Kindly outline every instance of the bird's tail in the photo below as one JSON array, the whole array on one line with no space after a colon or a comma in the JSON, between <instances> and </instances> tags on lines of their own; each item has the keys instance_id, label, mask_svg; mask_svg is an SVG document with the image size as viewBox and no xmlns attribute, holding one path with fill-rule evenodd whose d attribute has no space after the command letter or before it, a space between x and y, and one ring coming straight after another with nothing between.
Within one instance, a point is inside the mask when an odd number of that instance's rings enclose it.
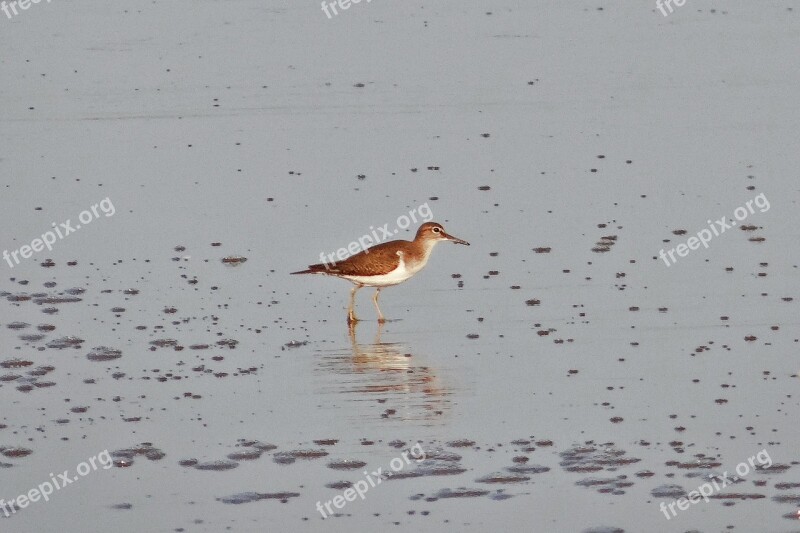
<instances>
[{"instance_id":1,"label":"bird's tail","mask_svg":"<svg viewBox=\"0 0 800 533\"><path fill-rule=\"evenodd\" d=\"M309 265L308 269L300 271L289 273L293 275L296 274L325 274L334 272L334 270L331 266L324 264L317 264L313 265Z\"/></svg>"}]
</instances>

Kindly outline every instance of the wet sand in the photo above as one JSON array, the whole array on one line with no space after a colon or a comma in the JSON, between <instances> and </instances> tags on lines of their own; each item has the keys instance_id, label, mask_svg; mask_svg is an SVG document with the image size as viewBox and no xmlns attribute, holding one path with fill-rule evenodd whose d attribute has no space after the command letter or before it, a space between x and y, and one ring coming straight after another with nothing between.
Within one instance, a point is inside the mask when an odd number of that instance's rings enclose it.
<instances>
[{"instance_id":1,"label":"wet sand","mask_svg":"<svg viewBox=\"0 0 800 533\"><path fill-rule=\"evenodd\" d=\"M4 81L0 165L1 250L16 250L107 198L115 208L12 267L0 261L0 497L8 502L67 471L74 482L0 520L3 531L348 531L386 528L402 531L796 531L800 500L798 408L798 153L795 54L798 10L773 2L716 6L690 1L665 18L653 6L496 2L480 7L376 2L358 4L329 20L316 4L285 6L218 2L38 4L1 24L9 43L0 73ZM426 269L405 284L382 291L381 306L389 321L378 326L367 289L358 294L359 325L351 332L345 322L349 283L332 279L288 275L425 204L436 221L472 246L438 245ZM659 256L760 195L770 202L668 266ZM661 508L707 483L721 488L667 520ZM316 507L367 483L368 491L325 517ZM395 236L411 240L415 224Z\"/></svg>"}]
</instances>

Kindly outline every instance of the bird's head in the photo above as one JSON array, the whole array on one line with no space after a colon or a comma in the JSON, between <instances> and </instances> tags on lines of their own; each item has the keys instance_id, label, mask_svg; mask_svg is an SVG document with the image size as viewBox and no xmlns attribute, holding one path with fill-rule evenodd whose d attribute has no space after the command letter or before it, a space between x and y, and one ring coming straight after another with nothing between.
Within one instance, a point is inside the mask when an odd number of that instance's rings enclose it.
<instances>
[{"instance_id":1,"label":"bird's head","mask_svg":"<svg viewBox=\"0 0 800 533\"><path fill-rule=\"evenodd\" d=\"M442 225L435 222L425 222L418 230L415 239L416 240L426 241L434 244L439 241L448 241L469 246L468 242L446 233Z\"/></svg>"}]
</instances>

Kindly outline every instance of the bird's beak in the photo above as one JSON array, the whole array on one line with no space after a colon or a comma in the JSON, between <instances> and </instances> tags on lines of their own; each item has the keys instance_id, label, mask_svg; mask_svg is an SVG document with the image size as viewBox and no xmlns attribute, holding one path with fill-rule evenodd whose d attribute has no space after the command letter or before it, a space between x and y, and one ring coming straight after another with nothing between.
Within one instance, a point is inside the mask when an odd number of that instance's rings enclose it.
<instances>
[{"instance_id":1,"label":"bird's beak","mask_svg":"<svg viewBox=\"0 0 800 533\"><path fill-rule=\"evenodd\" d=\"M447 240L451 241L457 244L468 245L469 247L470 243L466 241L453 236L443 232L443 237Z\"/></svg>"}]
</instances>

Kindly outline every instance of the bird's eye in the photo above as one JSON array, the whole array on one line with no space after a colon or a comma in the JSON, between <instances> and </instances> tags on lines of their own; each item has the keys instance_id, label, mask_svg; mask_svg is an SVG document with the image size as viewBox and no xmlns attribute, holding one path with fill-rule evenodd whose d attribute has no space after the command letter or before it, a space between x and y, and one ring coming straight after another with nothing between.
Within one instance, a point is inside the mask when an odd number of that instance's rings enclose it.
<instances>
[{"instance_id":1,"label":"bird's eye","mask_svg":"<svg viewBox=\"0 0 800 533\"><path fill-rule=\"evenodd\" d=\"M440 233L440 231L441 231L439 227L435 227L431 230L435 233Z\"/></svg>"}]
</instances>

